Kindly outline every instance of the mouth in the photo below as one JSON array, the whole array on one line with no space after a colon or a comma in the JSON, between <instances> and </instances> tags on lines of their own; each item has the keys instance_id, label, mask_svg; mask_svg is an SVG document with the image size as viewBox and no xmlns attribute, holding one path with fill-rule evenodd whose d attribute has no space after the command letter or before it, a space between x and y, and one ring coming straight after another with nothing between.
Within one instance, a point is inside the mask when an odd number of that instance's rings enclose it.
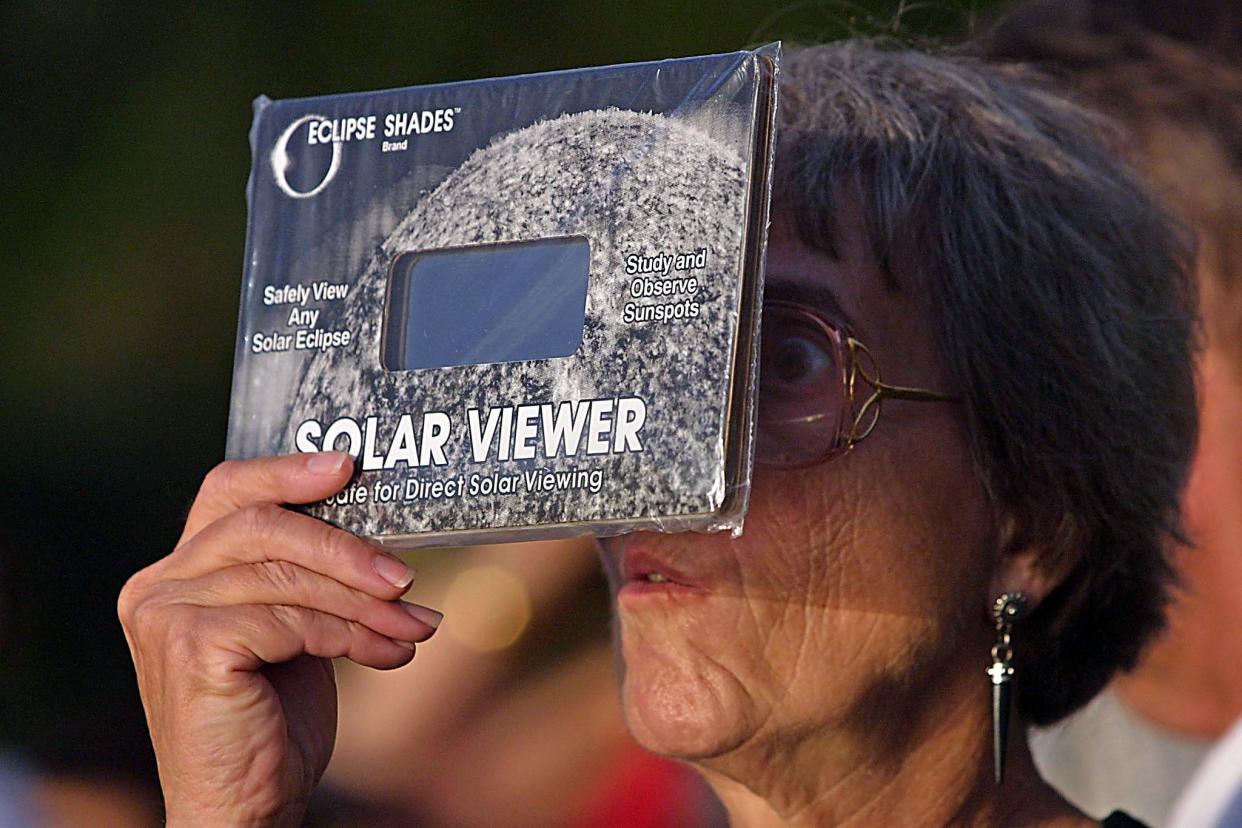
<instances>
[{"instance_id":1,"label":"mouth","mask_svg":"<svg viewBox=\"0 0 1242 828\"><path fill-rule=\"evenodd\" d=\"M648 572L640 572L626 577L625 582L627 584L634 583L656 585L666 585L670 587L690 587L691 585L677 579L663 572L657 571L652 571Z\"/></svg>"},{"instance_id":2,"label":"mouth","mask_svg":"<svg viewBox=\"0 0 1242 828\"><path fill-rule=\"evenodd\" d=\"M707 594L706 581L672 562L669 557L654 549L648 543L634 542L633 535L623 542L620 557L622 581L622 586L618 594L618 600L632 600L642 596L686 597Z\"/></svg>"}]
</instances>

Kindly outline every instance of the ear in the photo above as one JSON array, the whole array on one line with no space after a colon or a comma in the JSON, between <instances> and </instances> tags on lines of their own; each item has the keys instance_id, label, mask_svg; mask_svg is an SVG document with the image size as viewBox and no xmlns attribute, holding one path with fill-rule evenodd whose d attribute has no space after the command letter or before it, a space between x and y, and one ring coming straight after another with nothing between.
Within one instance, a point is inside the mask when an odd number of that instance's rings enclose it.
<instances>
[{"instance_id":1,"label":"ear","mask_svg":"<svg viewBox=\"0 0 1242 828\"><path fill-rule=\"evenodd\" d=\"M1028 598L1030 608L1037 606L1067 577L1077 562L1077 556L1066 552L1067 547L1073 548L1068 538L1072 535L1068 526L1060 526L1050 542L1034 542L1030 537L1020 540L1012 520L1006 520L998 533L998 552L994 571L989 586L988 607L997 596L1006 593L1022 592Z\"/></svg>"},{"instance_id":2,"label":"ear","mask_svg":"<svg viewBox=\"0 0 1242 828\"><path fill-rule=\"evenodd\" d=\"M1022 592L1027 598L1032 609L1036 606L1060 583L1064 575L1054 576L1046 569L1048 550L1029 547L1016 553L1002 553L990 584L989 606L996 597L1005 593Z\"/></svg>"}]
</instances>

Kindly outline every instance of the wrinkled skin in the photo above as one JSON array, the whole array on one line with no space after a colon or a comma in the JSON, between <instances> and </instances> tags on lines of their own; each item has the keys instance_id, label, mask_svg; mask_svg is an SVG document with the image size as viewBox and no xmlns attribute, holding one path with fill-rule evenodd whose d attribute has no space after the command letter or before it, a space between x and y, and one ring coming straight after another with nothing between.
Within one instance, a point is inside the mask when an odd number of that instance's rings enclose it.
<instances>
[{"instance_id":1,"label":"wrinkled skin","mask_svg":"<svg viewBox=\"0 0 1242 828\"><path fill-rule=\"evenodd\" d=\"M889 401L873 434L848 454L800 471L757 468L743 536L643 533L604 542L604 562L615 591L626 584L626 555L665 563L702 591L618 595L617 633L624 663L623 704L628 724L645 748L692 761L705 771L741 824L732 788L765 801L759 812L780 823L838 824L854 806L820 807L825 790L870 764L901 765L904 750L916 750L922 730L937 730L964 708L987 739L986 665L991 641L987 609L998 592L1019 587L1038 599L1048 589L1033 552L1000 555L998 532L972 461L960 405ZM827 285L851 320L854 334L871 348L887 382L955 392L936 351L929 308L918 289L890 289L863 249L861 227L846 221L840 261L808 247L779 218L773 225L767 277L769 294L781 295L787 282ZM967 767L972 778L988 758L971 746ZM967 821L963 812L948 811L945 821Z\"/></svg>"},{"instance_id":2,"label":"wrinkled skin","mask_svg":"<svg viewBox=\"0 0 1242 828\"><path fill-rule=\"evenodd\" d=\"M191 511L181 540L171 554L133 576L121 593L118 610L132 654L155 749L169 826L296 825L330 756L336 728L336 688L330 658L343 657L381 670L409 663L416 644L432 636L439 614L400 600L414 577L405 565L373 545L312 518L280 508L279 504L312 502L343 487L351 471L348 456L332 453L227 462L208 475Z\"/></svg>"},{"instance_id":3,"label":"wrinkled skin","mask_svg":"<svg viewBox=\"0 0 1242 828\"><path fill-rule=\"evenodd\" d=\"M607 569L619 580L618 550L645 547L693 577L706 577L708 595L701 600L661 602L629 613L623 601L618 622L626 665L625 700L634 730L649 747L690 758L712 756L782 727L811 727L845 717L893 678L906 680L925 663L938 663L971 638L979 641L993 565L994 533L980 484L973 468L959 405L887 402L876 431L848 454L802 471L756 468L751 507L742 537L643 534L605 543ZM805 247L778 223L769 257L767 282L774 291L785 280L820 280L829 285L855 323L856 336L872 349L887 381L936 389L950 388L935 351L927 313L918 295L889 291L873 267L835 260Z\"/></svg>"}]
</instances>

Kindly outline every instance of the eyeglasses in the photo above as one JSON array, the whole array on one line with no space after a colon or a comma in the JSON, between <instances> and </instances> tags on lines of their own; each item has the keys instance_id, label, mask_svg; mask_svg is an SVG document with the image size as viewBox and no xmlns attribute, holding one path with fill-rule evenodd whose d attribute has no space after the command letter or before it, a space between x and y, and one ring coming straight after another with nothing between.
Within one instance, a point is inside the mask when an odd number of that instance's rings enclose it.
<instances>
[{"instance_id":1,"label":"eyeglasses","mask_svg":"<svg viewBox=\"0 0 1242 828\"><path fill-rule=\"evenodd\" d=\"M756 442L756 463L781 468L804 468L847 452L873 432L886 399L926 402L960 402L960 397L924 389L903 387L882 382L875 358L865 345L812 308L796 302L766 299L763 311L758 422ZM872 390L862 399L858 387L864 383Z\"/></svg>"}]
</instances>

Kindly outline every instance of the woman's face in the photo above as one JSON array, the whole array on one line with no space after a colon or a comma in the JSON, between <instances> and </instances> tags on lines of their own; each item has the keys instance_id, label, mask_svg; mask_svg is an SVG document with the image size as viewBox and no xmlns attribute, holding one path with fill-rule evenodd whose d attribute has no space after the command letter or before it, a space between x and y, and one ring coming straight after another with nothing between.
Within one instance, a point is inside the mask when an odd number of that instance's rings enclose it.
<instances>
[{"instance_id":1,"label":"woman's face","mask_svg":"<svg viewBox=\"0 0 1242 828\"><path fill-rule=\"evenodd\" d=\"M604 560L613 585L624 666L623 705L632 732L650 750L689 759L710 759L746 746L784 750L792 740L873 719L879 710L934 697L946 677L968 671L982 688L988 641L986 611L994 552L993 529L970 453L960 404L887 401L875 432L847 454L801 471L757 467L743 536L639 533L604 542ZM770 238L766 296L801 300L850 330L872 351L886 382L954 392L934 342L933 325L925 293L913 285L891 289L866 251L860 224L842 221L841 261L805 246L778 215ZM645 574L663 574L670 582L650 583Z\"/></svg>"}]
</instances>

